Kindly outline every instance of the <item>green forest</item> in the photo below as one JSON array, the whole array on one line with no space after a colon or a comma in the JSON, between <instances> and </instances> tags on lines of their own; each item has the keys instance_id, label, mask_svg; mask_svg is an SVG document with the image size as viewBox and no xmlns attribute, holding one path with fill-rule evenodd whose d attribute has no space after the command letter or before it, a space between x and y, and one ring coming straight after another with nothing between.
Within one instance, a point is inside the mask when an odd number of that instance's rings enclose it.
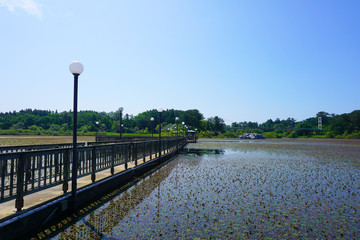
<instances>
[{"instance_id":1,"label":"green forest","mask_svg":"<svg viewBox=\"0 0 360 240\"><path fill-rule=\"evenodd\" d=\"M178 127L180 132L183 133L185 129L198 131L199 137L214 138L236 138L245 133L262 133L266 138L299 137L342 138L360 138L360 110L356 110L350 113L346 113L338 115L325 112L319 112L314 116L302 121L297 121L293 118L290 118L281 120L278 118L274 120L270 119L263 123L251 122L234 122L227 126L221 117L216 116L205 119L202 113L195 109L185 111L181 110L168 109L163 111L161 117L161 125L162 133L166 136L171 136L175 134L177 125L175 118L179 116ZM17 111L0 113L0 135L72 135L73 115L72 111L56 112L58 111L24 109L18 112ZM120 131L120 112L110 112L110 113L91 111L80 111L78 114L78 135L117 135ZM158 133L159 125L159 115L156 109L152 109L141 113L135 116L126 114L122 115L123 134L142 134L149 135ZM321 117L322 123L322 130L318 130L318 118ZM154 117L154 121L149 120Z\"/></svg>"}]
</instances>

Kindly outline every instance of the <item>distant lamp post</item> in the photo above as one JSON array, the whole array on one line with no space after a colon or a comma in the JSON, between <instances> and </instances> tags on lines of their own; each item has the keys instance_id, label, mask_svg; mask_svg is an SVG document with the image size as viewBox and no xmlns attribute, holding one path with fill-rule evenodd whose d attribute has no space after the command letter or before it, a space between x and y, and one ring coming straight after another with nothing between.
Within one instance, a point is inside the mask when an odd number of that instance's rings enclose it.
<instances>
[{"instance_id":1,"label":"distant lamp post","mask_svg":"<svg viewBox=\"0 0 360 240\"><path fill-rule=\"evenodd\" d=\"M178 151L178 132L179 134L178 125L179 117L177 117L175 118L176 126L176 130L177 128L176 133L176 144L177 142L176 146L176 150Z\"/></svg>"},{"instance_id":2,"label":"distant lamp post","mask_svg":"<svg viewBox=\"0 0 360 240\"><path fill-rule=\"evenodd\" d=\"M163 110L161 107L157 109L157 110L159 114L159 142L158 146L159 150L159 161L160 163L161 153L161 113Z\"/></svg>"},{"instance_id":3,"label":"distant lamp post","mask_svg":"<svg viewBox=\"0 0 360 240\"><path fill-rule=\"evenodd\" d=\"M99 132L99 123L100 122L96 121L96 136L100 135L98 134Z\"/></svg>"},{"instance_id":4,"label":"distant lamp post","mask_svg":"<svg viewBox=\"0 0 360 240\"><path fill-rule=\"evenodd\" d=\"M69 68L70 72L74 75L74 92L73 113L73 149L72 170L72 205L73 209L76 209L77 191L77 112L78 90L78 76L83 72L84 68L83 64L77 61L75 61L70 64Z\"/></svg>"},{"instance_id":5,"label":"distant lamp post","mask_svg":"<svg viewBox=\"0 0 360 240\"><path fill-rule=\"evenodd\" d=\"M184 133L185 131L185 126L186 126L184 121L183 123L182 121L183 131ZM184 134L184 136L185 136L185 135Z\"/></svg>"},{"instance_id":6,"label":"distant lamp post","mask_svg":"<svg viewBox=\"0 0 360 240\"><path fill-rule=\"evenodd\" d=\"M118 108L120 115L120 141L122 138L122 125L123 127L122 122L122 113L124 108L123 107L119 107L119 110Z\"/></svg>"},{"instance_id":7,"label":"distant lamp post","mask_svg":"<svg viewBox=\"0 0 360 240\"><path fill-rule=\"evenodd\" d=\"M196 144L197 141L197 138L198 130L196 127L195 132L195 137L194 135L195 140L194 138Z\"/></svg>"},{"instance_id":8,"label":"distant lamp post","mask_svg":"<svg viewBox=\"0 0 360 240\"><path fill-rule=\"evenodd\" d=\"M154 118L153 117L150 118L151 124L151 128L152 138L153 136L154 125L153 127Z\"/></svg>"}]
</instances>

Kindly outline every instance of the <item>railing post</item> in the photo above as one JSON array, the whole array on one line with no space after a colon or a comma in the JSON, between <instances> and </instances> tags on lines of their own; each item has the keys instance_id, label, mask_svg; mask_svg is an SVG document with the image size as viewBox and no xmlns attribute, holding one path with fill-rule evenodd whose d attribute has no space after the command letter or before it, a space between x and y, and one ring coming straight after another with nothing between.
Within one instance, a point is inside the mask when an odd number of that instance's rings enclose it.
<instances>
[{"instance_id":1,"label":"railing post","mask_svg":"<svg viewBox=\"0 0 360 240\"><path fill-rule=\"evenodd\" d=\"M164 156L167 152L167 147L166 143L167 141L165 137L164 140L162 142L162 148L164 152Z\"/></svg>"},{"instance_id":2,"label":"railing post","mask_svg":"<svg viewBox=\"0 0 360 240\"><path fill-rule=\"evenodd\" d=\"M13 196L14 179L15 163L16 162L15 159L11 159L10 162L10 184L9 195L12 196ZM16 165L18 165L17 163Z\"/></svg>"},{"instance_id":3,"label":"railing post","mask_svg":"<svg viewBox=\"0 0 360 240\"><path fill-rule=\"evenodd\" d=\"M133 142L133 161L135 161L135 166L137 166L137 144L134 144Z\"/></svg>"},{"instance_id":4,"label":"railing post","mask_svg":"<svg viewBox=\"0 0 360 240\"><path fill-rule=\"evenodd\" d=\"M150 156L150 160L152 160L153 146L153 142L151 139L150 144L150 152L149 150Z\"/></svg>"},{"instance_id":5,"label":"railing post","mask_svg":"<svg viewBox=\"0 0 360 240\"><path fill-rule=\"evenodd\" d=\"M146 143L144 140L143 145L143 163L145 163L146 159Z\"/></svg>"},{"instance_id":6,"label":"railing post","mask_svg":"<svg viewBox=\"0 0 360 240\"><path fill-rule=\"evenodd\" d=\"M1 163L0 171L1 173L0 172L1 178L1 197L0 199L2 200L4 199L5 183L6 168L7 166L7 160L2 160Z\"/></svg>"},{"instance_id":7,"label":"railing post","mask_svg":"<svg viewBox=\"0 0 360 240\"><path fill-rule=\"evenodd\" d=\"M31 162L31 157L26 161L25 162L25 167L24 165L25 169L25 193L28 189L28 183L31 179L31 166L30 168Z\"/></svg>"},{"instance_id":8,"label":"railing post","mask_svg":"<svg viewBox=\"0 0 360 240\"><path fill-rule=\"evenodd\" d=\"M158 149L161 149L160 142L158 139L157 143L157 147L156 145L157 149L157 158L160 158L160 150Z\"/></svg>"},{"instance_id":9,"label":"railing post","mask_svg":"<svg viewBox=\"0 0 360 240\"><path fill-rule=\"evenodd\" d=\"M18 175L17 178L17 195L15 203L15 206L18 212L22 210L22 208L24 205L24 201L23 197L24 193L24 177L25 159L24 154L20 154L19 156L17 170Z\"/></svg>"},{"instance_id":10,"label":"railing post","mask_svg":"<svg viewBox=\"0 0 360 240\"><path fill-rule=\"evenodd\" d=\"M95 175L96 169L96 158L97 156L96 147L93 147L92 150L92 157L91 162L92 160L91 167L91 178L92 182L95 182L96 178L96 173Z\"/></svg>"},{"instance_id":11,"label":"railing post","mask_svg":"<svg viewBox=\"0 0 360 240\"><path fill-rule=\"evenodd\" d=\"M115 155L114 157L115 153L115 146L112 146L111 151L112 149L111 162L111 175L114 175L114 161Z\"/></svg>"},{"instance_id":12,"label":"railing post","mask_svg":"<svg viewBox=\"0 0 360 240\"><path fill-rule=\"evenodd\" d=\"M163 140L162 141L162 148L164 152L164 156L166 153L166 139L165 139Z\"/></svg>"},{"instance_id":13,"label":"railing post","mask_svg":"<svg viewBox=\"0 0 360 240\"><path fill-rule=\"evenodd\" d=\"M165 144L166 152L169 153L169 143L168 145L169 141L170 140L166 139Z\"/></svg>"},{"instance_id":14,"label":"railing post","mask_svg":"<svg viewBox=\"0 0 360 240\"><path fill-rule=\"evenodd\" d=\"M59 168L59 153L56 153L55 156L55 182L57 182L57 178L59 177L59 171L60 173Z\"/></svg>"},{"instance_id":15,"label":"railing post","mask_svg":"<svg viewBox=\"0 0 360 240\"><path fill-rule=\"evenodd\" d=\"M126 145L125 148L125 170L128 169L128 165L129 153L129 149L130 145Z\"/></svg>"},{"instance_id":16,"label":"railing post","mask_svg":"<svg viewBox=\"0 0 360 240\"><path fill-rule=\"evenodd\" d=\"M69 149L66 149L63 154L63 162L64 166L63 179L63 193L67 193L68 189L69 174L70 170L70 164L69 157L70 153Z\"/></svg>"},{"instance_id":17,"label":"railing post","mask_svg":"<svg viewBox=\"0 0 360 240\"><path fill-rule=\"evenodd\" d=\"M158 149L157 151L158 147L158 144L157 146L158 141L157 141L155 142L154 143L155 157L156 159L158 156Z\"/></svg>"}]
</instances>

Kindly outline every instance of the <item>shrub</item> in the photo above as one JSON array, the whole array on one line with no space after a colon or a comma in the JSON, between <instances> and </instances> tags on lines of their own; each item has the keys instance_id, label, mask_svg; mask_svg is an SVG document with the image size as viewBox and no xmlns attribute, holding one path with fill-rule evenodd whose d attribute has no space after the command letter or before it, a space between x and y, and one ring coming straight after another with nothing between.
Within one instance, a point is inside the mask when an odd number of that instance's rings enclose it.
<instances>
[{"instance_id":1,"label":"shrub","mask_svg":"<svg viewBox=\"0 0 360 240\"><path fill-rule=\"evenodd\" d=\"M353 132L353 133L346 136L345 138L350 139L360 139L360 132Z\"/></svg>"},{"instance_id":2,"label":"shrub","mask_svg":"<svg viewBox=\"0 0 360 240\"><path fill-rule=\"evenodd\" d=\"M267 138L277 138L277 134L274 132L266 132L262 134Z\"/></svg>"},{"instance_id":3,"label":"shrub","mask_svg":"<svg viewBox=\"0 0 360 240\"><path fill-rule=\"evenodd\" d=\"M220 135L223 135L223 137L228 138L238 138L238 135L234 134L236 133L231 132L227 132Z\"/></svg>"},{"instance_id":4,"label":"shrub","mask_svg":"<svg viewBox=\"0 0 360 240\"><path fill-rule=\"evenodd\" d=\"M198 136L200 138L210 138L214 137L214 134L209 132L210 131L201 131Z\"/></svg>"},{"instance_id":5,"label":"shrub","mask_svg":"<svg viewBox=\"0 0 360 240\"><path fill-rule=\"evenodd\" d=\"M288 137L293 138L297 138L298 136L298 134L296 130L294 130L291 132L290 133L288 136Z\"/></svg>"}]
</instances>

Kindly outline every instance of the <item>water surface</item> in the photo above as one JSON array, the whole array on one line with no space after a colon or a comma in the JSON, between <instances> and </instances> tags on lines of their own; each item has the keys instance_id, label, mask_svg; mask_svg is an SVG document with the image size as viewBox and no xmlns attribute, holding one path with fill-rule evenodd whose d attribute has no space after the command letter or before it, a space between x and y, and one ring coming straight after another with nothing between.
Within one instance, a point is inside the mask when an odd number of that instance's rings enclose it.
<instances>
[{"instance_id":1,"label":"water surface","mask_svg":"<svg viewBox=\"0 0 360 240\"><path fill-rule=\"evenodd\" d=\"M312 140L221 141L207 141L203 140L198 143L188 145L189 153L183 154L100 207L57 235L54 239L73 238L114 239L168 239L269 238L297 239L304 238L357 238L360 234L360 141Z\"/></svg>"}]
</instances>

